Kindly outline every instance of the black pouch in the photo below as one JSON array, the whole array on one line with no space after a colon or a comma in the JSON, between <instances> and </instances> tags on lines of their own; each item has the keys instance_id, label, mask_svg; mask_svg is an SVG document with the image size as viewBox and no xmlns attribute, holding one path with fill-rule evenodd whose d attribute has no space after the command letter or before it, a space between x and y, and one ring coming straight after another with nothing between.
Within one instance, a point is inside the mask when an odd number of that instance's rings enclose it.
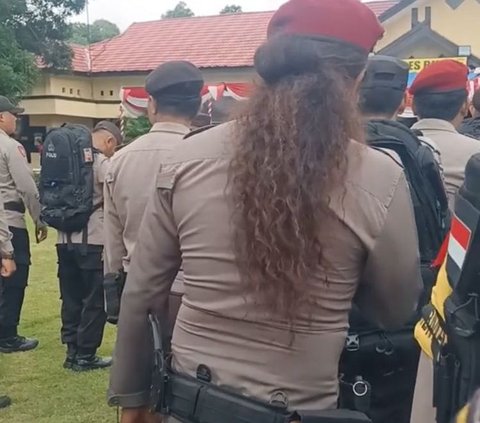
<instances>
[{"instance_id":1,"label":"black pouch","mask_svg":"<svg viewBox=\"0 0 480 423\"><path fill-rule=\"evenodd\" d=\"M107 321L112 324L117 324L120 312L121 298L125 284L126 280L126 275L123 271L119 273L115 273L107 274L104 279L105 303L107 317Z\"/></svg>"}]
</instances>

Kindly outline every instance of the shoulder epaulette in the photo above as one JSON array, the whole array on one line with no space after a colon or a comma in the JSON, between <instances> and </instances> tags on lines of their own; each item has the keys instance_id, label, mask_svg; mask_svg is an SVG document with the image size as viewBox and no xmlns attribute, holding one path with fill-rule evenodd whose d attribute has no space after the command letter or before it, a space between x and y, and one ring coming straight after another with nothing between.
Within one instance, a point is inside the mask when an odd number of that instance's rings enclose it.
<instances>
[{"instance_id":1,"label":"shoulder epaulette","mask_svg":"<svg viewBox=\"0 0 480 423\"><path fill-rule=\"evenodd\" d=\"M215 125L208 125L194 130L184 136L184 140L189 138L193 136L215 127Z\"/></svg>"}]
</instances>

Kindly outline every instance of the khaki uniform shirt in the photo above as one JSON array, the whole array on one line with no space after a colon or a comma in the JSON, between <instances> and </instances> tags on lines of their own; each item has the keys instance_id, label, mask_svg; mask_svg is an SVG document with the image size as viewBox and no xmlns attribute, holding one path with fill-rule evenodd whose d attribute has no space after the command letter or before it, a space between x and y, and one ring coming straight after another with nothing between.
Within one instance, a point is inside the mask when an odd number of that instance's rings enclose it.
<instances>
[{"instance_id":1,"label":"khaki uniform shirt","mask_svg":"<svg viewBox=\"0 0 480 423\"><path fill-rule=\"evenodd\" d=\"M96 152L93 166L94 178L94 182L93 203L95 210L90 217L87 228L87 244L103 246L104 244L104 221L103 198L103 186L105 177L109 164L109 159L101 153ZM73 244L82 244L84 239L83 231L71 234L70 235L70 242ZM58 244L67 244L69 241L69 236L65 233L58 231Z\"/></svg>"},{"instance_id":2,"label":"khaki uniform shirt","mask_svg":"<svg viewBox=\"0 0 480 423\"><path fill-rule=\"evenodd\" d=\"M315 306L309 311L300 310L294 330L284 320L263 310L252 295L245 293L232 248L232 211L227 188L234 122L196 135L180 144L162 165L154 194L146 208L123 296L110 387L110 403L130 407L148 404L151 375L151 333L146 317L150 309L164 319L171 285L183 260L185 290L172 339L173 365L180 372L195 375L199 363L209 366L214 384L230 387L240 393L267 401L279 390L286 394L291 408L308 410L336 408L338 388L338 364L344 345L348 327L348 318L354 296L362 312L377 323L391 328L404 323L413 314L421 288L417 235L410 197L403 170L384 154L352 141L348 151L348 172L344 186L331 193L331 206L334 216L322 217L332 236L324 238L324 254L330 268L327 275L319 266L303 284Z\"/></svg>"},{"instance_id":3,"label":"khaki uniform shirt","mask_svg":"<svg viewBox=\"0 0 480 423\"><path fill-rule=\"evenodd\" d=\"M156 178L162 163L176 144L183 141L184 136L190 132L189 128L180 124L164 122L155 124L149 133L139 138L121 150L112 158L109 170L106 177L105 192L105 273L115 273L123 270L128 273L130 260L134 249L141 221L148 201L155 186Z\"/></svg>"},{"instance_id":4,"label":"khaki uniform shirt","mask_svg":"<svg viewBox=\"0 0 480 423\"><path fill-rule=\"evenodd\" d=\"M39 193L33 177L33 173L26 159L26 154L23 146L0 129L0 195L4 204L10 202L23 203L37 226L42 226L43 224L40 219L41 206L39 200ZM5 210L6 218L8 225L17 228L26 228L25 214L15 211Z\"/></svg>"},{"instance_id":5,"label":"khaki uniform shirt","mask_svg":"<svg viewBox=\"0 0 480 423\"><path fill-rule=\"evenodd\" d=\"M11 254L13 251L13 247L11 241L12 235L8 228L7 219L3 204L3 201L0 201L0 253L5 254Z\"/></svg>"},{"instance_id":6,"label":"khaki uniform shirt","mask_svg":"<svg viewBox=\"0 0 480 423\"><path fill-rule=\"evenodd\" d=\"M452 124L446 121L437 119L423 119L416 123L412 128L421 131L424 136L432 140L440 152L448 198L449 198L450 209L453 210L455 195L462 184L464 179L466 165L471 156L480 152L480 142L474 139L465 136L458 133Z\"/></svg>"}]
</instances>

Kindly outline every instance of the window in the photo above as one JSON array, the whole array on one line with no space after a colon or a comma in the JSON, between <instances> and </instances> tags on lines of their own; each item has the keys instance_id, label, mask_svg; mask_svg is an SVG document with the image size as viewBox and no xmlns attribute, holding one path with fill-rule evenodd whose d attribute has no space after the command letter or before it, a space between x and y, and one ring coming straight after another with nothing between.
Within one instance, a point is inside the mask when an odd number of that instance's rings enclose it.
<instances>
[{"instance_id":1,"label":"window","mask_svg":"<svg viewBox=\"0 0 480 423\"><path fill-rule=\"evenodd\" d=\"M72 96L73 94L73 88L70 88L70 91L69 91Z\"/></svg>"},{"instance_id":2,"label":"window","mask_svg":"<svg viewBox=\"0 0 480 423\"><path fill-rule=\"evenodd\" d=\"M101 90L100 95L103 96L104 96L104 92L105 91Z\"/></svg>"},{"instance_id":3,"label":"window","mask_svg":"<svg viewBox=\"0 0 480 423\"><path fill-rule=\"evenodd\" d=\"M113 96L114 95L114 91L112 90L110 90L110 96Z\"/></svg>"},{"instance_id":4,"label":"window","mask_svg":"<svg viewBox=\"0 0 480 423\"><path fill-rule=\"evenodd\" d=\"M66 88L64 87L62 87L62 93L66 93Z\"/></svg>"}]
</instances>

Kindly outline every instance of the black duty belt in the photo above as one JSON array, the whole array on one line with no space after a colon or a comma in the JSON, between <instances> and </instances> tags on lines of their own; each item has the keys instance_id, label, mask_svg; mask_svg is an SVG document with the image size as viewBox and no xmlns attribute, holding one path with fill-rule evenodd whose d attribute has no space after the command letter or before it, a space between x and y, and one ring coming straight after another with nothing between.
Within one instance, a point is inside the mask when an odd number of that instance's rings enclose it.
<instances>
[{"instance_id":1,"label":"black duty belt","mask_svg":"<svg viewBox=\"0 0 480 423\"><path fill-rule=\"evenodd\" d=\"M199 365L196 378L186 375L176 373L169 368L164 355L160 325L155 316L150 314L149 318L152 330L154 349L154 367L152 377L151 402L154 410L165 415L170 415L185 423L289 423L299 421L303 423L371 423L370 419L364 414L356 411L346 410L299 411L293 412L287 409L287 401L281 399L267 403L256 399L243 396L225 388L221 388L211 383L211 372L205 365Z\"/></svg>"},{"instance_id":2,"label":"black duty belt","mask_svg":"<svg viewBox=\"0 0 480 423\"><path fill-rule=\"evenodd\" d=\"M4 209L9 211L13 211L21 213L25 213L26 211L25 204L24 206L23 202L7 202L5 203L4 204Z\"/></svg>"}]
</instances>

